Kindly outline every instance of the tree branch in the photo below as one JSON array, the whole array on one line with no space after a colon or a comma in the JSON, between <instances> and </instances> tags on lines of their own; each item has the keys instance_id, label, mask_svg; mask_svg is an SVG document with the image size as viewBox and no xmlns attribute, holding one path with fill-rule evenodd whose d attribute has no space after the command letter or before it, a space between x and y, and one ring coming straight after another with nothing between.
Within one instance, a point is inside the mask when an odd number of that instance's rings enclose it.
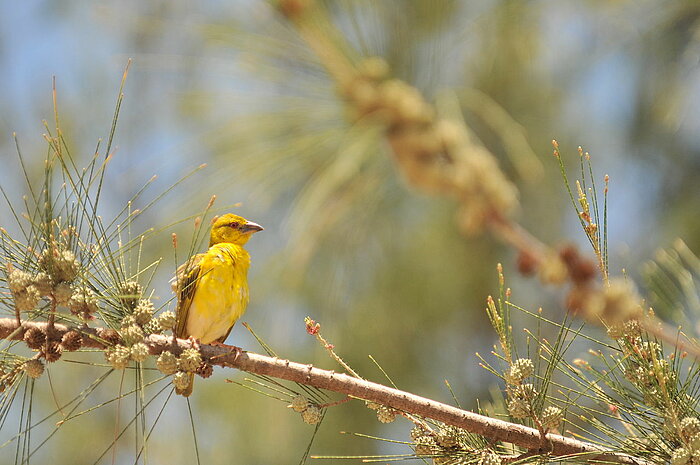
<instances>
[{"instance_id":1,"label":"tree branch","mask_svg":"<svg viewBox=\"0 0 700 465\"><path fill-rule=\"evenodd\" d=\"M412 414L436 420L482 436L490 440L508 442L527 449L534 453L549 453L555 456L578 456L581 461L598 462L602 461L629 465L639 465L645 462L623 454L613 453L593 444L554 434L547 434L551 450L542 450L541 434L535 429L484 416L410 393L347 375L287 360L252 353L231 346L202 344L198 346L203 357L210 364L273 377L340 393L388 406ZM104 348L105 344L100 340L105 328L69 327L55 322L47 337L58 339L68 331L75 330L83 334L83 347ZM167 350L177 355L184 350L192 347L192 341L160 335L148 335L144 342L149 346L152 356ZM31 328L38 328L44 331L50 330L48 323L23 321L20 325L14 318L0 318L0 339L22 340L25 331Z\"/></svg>"}]
</instances>

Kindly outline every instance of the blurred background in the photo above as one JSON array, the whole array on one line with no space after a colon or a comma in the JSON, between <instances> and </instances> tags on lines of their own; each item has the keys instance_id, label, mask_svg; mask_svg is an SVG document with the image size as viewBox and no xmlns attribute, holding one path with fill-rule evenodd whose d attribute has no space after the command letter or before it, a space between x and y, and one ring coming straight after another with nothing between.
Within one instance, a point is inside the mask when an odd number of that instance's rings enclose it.
<instances>
[{"instance_id":1,"label":"blurred background","mask_svg":"<svg viewBox=\"0 0 700 465\"><path fill-rule=\"evenodd\" d=\"M134 229L166 225L202 211L213 194L223 211L232 210L266 227L249 242L251 302L244 318L281 356L330 369L338 369L319 344L305 332L303 319L307 314L322 324L322 331L343 358L366 379L386 381L367 355L372 354L400 388L450 403L452 398L443 380L448 379L463 407L476 408L476 398L487 399L496 379L479 367L474 352L488 354L495 340L483 310L487 295L497 292L496 264L502 262L516 303L560 321L563 316L562 294L516 275L514 252L487 233L468 237L459 232L454 201L414 191L399 175L381 133L350 118L334 82L291 23L266 1L17 1L0 14L0 183L17 206L25 192L12 135L16 131L29 172L40 177L46 152L44 120L54 127L50 80L56 76L61 126L78 162L87 163L99 138L107 138L122 74L129 57L132 61L116 133L116 152L108 169L102 215L109 218L154 174L159 176L147 192L152 198L202 163L208 165L180 185L135 224ZM700 63L700 4L696 1L560 1L340 0L326 3L331 20L353 57L383 56L395 76L418 88L430 102L446 98L456 103L465 121L520 190L517 220L547 244L587 243L564 190L550 142L557 138L568 165L578 166L577 145L590 152L597 181L610 174L609 213L611 270L641 279L641 264L679 236L697 253L700 243ZM218 373L212 379L197 382L192 402L202 464L298 464L314 431L281 403L222 381L226 377L243 380L243 373ZM310 451L318 455L359 455L411 453L407 447L339 434L345 430L407 441L408 421L380 425L372 412L356 402L330 409ZM112 404L68 423L37 452L38 463L93 463L114 438L116 409ZM153 463L196 464L185 400L171 398L149 442L148 455ZM163 258L153 286L161 303L172 297L168 282L176 266L169 235L175 231L185 244L193 236L191 221L171 226L145 244L144 260ZM69 399L103 372L99 367L52 370L53 395L40 383L35 415L55 408L56 397ZM134 442L128 433L119 441L114 463L134 463ZM227 342L255 351L261 348L239 323ZM111 397L119 380L95 393L91 406ZM51 421L32 435L39 444L54 430ZM122 406L122 426L134 414L127 398ZM0 209L0 226L14 222L5 204ZM155 419L164 397L150 414ZM112 463L111 451L100 463Z\"/></svg>"}]
</instances>

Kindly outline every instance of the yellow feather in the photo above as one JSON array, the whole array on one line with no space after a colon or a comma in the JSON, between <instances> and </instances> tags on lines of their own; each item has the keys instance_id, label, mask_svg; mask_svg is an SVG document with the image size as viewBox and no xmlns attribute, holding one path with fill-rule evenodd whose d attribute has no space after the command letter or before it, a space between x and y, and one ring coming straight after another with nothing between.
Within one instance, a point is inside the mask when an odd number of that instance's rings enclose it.
<instances>
[{"instance_id":1,"label":"yellow feather","mask_svg":"<svg viewBox=\"0 0 700 465\"><path fill-rule=\"evenodd\" d=\"M263 229L259 225L250 222L239 216L228 214L217 219L212 227L209 251L190 258L178 271L176 278L176 289L178 296L176 336L180 338L192 337L204 344L218 342L223 343L237 320L242 316L246 309L249 298L247 275L250 264L250 256L243 246L252 234ZM191 382L187 389L178 390L178 394L189 396L192 391Z\"/></svg>"},{"instance_id":2,"label":"yellow feather","mask_svg":"<svg viewBox=\"0 0 700 465\"><path fill-rule=\"evenodd\" d=\"M228 334L235 323L244 314L249 298L247 275L251 257L243 247L228 243L214 244L204 255L199 262L197 272L198 276L195 286L195 290L187 311L187 317L183 337L193 337L202 343L207 344L216 341L222 342Z\"/></svg>"}]
</instances>

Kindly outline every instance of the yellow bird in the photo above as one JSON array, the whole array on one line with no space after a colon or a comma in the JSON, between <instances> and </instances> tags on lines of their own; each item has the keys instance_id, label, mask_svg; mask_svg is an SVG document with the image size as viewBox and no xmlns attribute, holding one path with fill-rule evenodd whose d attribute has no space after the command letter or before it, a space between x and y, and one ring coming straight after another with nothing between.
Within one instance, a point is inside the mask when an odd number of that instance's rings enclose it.
<instances>
[{"instance_id":1,"label":"yellow bird","mask_svg":"<svg viewBox=\"0 0 700 465\"><path fill-rule=\"evenodd\" d=\"M179 338L192 338L203 344L220 344L224 342L236 322L244 313L249 300L249 293L247 275L250 263L250 254L242 247L255 232L264 230L261 226L234 214L227 214L215 219L211 230L209 248L206 253L194 255L183 265L178 268L176 279L176 290L178 299L175 335ZM191 373L187 388L176 390L178 394L188 397L191 393L195 376Z\"/></svg>"}]
</instances>

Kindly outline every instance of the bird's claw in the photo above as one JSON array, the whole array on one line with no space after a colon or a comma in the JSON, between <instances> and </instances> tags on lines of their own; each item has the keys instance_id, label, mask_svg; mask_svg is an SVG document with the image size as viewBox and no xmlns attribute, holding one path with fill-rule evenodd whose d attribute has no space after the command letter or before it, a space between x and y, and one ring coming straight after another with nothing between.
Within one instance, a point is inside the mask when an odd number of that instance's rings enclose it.
<instances>
[{"instance_id":1,"label":"bird's claw","mask_svg":"<svg viewBox=\"0 0 700 465\"><path fill-rule=\"evenodd\" d=\"M195 337L191 336L187 338L191 345L191 348L193 348L199 351L200 350L200 346L199 342Z\"/></svg>"},{"instance_id":2,"label":"bird's claw","mask_svg":"<svg viewBox=\"0 0 700 465\"><path fill-rule=\"evenodd\" d=\"M239 352L243 350L239 346L230 345L217 341L215 341L211 343L211 345L226 349L233 352Z\"/></svg>"}]
</instances>

